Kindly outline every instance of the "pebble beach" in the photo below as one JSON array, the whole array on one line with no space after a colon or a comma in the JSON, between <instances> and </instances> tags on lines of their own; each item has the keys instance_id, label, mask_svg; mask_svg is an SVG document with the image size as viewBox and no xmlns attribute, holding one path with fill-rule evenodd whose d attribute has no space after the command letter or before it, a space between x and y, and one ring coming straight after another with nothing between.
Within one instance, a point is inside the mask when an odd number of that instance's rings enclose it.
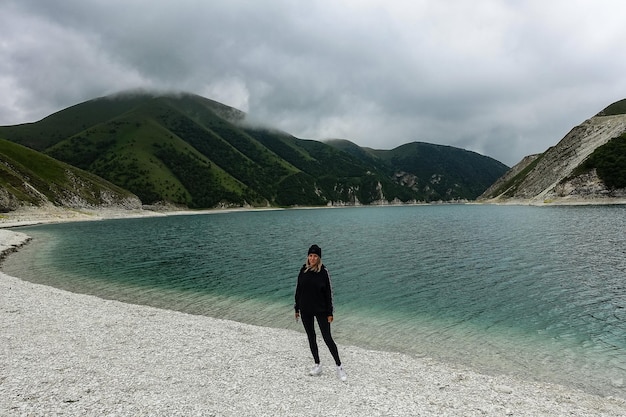
<instances>
[{"instance_id":1,"label":"pebble beach","mask_svg":"<svg viewBox=\"0 0 626 417\"><path fill-rule=\"evenodd\" d=\"M275 329L107 300L32 283L0 273L0 416L364 416L626 416L626 401L621 398L597 396L563 386L519 379L508 375L489 375L429 359L344 345L337 340L348 378L346 383L338 379L329 353L320 339L320 351L325 369L320 377L308 376L311 361L305 334L294 321L293 329ZM0 225L0 250L7 256L27 241L29 236L7 226L45 222L45 218L30 219L22 218ZM341 317L336 317L334 326L341 326ZM67 221L56 217L52 221Z\"/></svg>"}]
</instances>

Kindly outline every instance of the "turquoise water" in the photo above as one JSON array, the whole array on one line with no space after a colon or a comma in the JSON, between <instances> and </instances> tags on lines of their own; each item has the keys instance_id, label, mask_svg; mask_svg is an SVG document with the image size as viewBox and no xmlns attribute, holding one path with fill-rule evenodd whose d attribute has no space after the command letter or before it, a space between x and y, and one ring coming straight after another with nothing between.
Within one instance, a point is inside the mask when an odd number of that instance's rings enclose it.
<instances>
[{"instance_id":1,"label":"turquoise water","mask_svg":"<svg viewBox=\"0 0 626 417\"><path fill-rule=\"evenodd\" d=\"M336 315L333 330L337 342L430 357L477 368L483 372L515 374L524 378L562 383L596 393L626 397L626 206L578 207L551 207L444 205L243 212L44 225L20 229L35 240L3 263L3 270L9 274L77 292L267 326L301 330L294 321L292 309L296 275L312 242L320 245L334 284Z\"/></svg>"}]
</instances>

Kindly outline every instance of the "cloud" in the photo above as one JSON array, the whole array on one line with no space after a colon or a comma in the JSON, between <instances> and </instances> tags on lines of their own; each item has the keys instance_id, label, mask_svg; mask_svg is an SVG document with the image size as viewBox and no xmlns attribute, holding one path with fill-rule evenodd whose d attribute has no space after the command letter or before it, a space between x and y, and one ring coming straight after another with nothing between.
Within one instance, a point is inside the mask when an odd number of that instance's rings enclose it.
<instances>
[{"instance_id":1,"label":"cloud","mask_svg":"<svg viewBox=\"0 0 626 417\"><path fill-rule=\"evenodd\" d=\"M0 104L0 125L33 121L81 101L127 89L144 88L185 91L205 96L248 112L252 118L306 139L345 138L363 146L386 149L416 140L455 146L476 151L512 165L528 154L542 152L559 141L570 129L606 106L626 96L625 61L620 58L626 30L620 18L620 1L515 1L484 0L480 2L420 0L310 0L304 3L285 0L254 0L156 2L145 0L107 0L50 2L45 0L5 0L0 6L0 92L5 99Z\"/></svg>"}]
</instances>

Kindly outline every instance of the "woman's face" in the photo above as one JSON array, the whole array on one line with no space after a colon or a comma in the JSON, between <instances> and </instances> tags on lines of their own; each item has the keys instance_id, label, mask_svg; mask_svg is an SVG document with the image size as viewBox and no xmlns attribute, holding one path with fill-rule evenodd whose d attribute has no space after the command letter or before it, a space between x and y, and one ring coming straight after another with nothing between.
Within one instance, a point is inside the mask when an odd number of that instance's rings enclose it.
<instances>
[{"instance_id":1,"label":"woman's face","mask_svg":"<svg viewBox=\"0 0 626 417\"><path fill-rule=\"evenodd\" d=\"M309 265L317 265L319 261L320 258L319 257L317 254L311 253L312 254L308 254L308 261Z\"/></svg>"}]
</instances>

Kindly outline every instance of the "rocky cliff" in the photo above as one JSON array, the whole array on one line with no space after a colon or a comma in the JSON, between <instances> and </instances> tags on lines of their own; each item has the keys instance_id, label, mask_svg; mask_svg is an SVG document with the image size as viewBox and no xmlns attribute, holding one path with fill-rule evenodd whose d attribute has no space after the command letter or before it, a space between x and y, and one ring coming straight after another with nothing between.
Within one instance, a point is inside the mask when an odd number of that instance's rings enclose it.
<instances>
[{"instance_id":1,"label":"rocky cliff","mask_svg":"<svg viewBox=\"0 0 626 417\"><path fill-rule=\"evenodd\" d=\"M548 149L545 153L526 157L489 188L478 198L479 202L540 204L553 203L615 203L626 202L626 188L610 188L605 185L595 169L582 171L577 170L597 148L626 133L626 114L606 115L602 112L572 129L556 146Z\"/></svg>"}]
</instances>

